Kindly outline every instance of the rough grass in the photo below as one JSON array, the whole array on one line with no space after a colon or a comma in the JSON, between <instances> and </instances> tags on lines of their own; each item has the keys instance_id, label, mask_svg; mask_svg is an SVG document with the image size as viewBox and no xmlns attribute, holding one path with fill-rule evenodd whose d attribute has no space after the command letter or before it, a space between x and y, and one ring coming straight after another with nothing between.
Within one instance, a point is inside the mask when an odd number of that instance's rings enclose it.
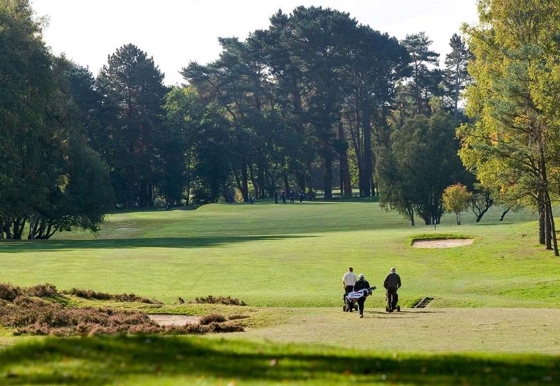
<instances>
[{"instance_id":1,"label":"rough grass","mask_svg":"<svg viewBox=\"0 0 560 386\"><path fill-rule=\"evenodd\" d=\"M22 288L8 284L0 284L0 326L12 330L14 335L53 335L57 336L135 334L200 334L226 332L237 332L245 330L242 325L235 323L223 324L229 320L222 315L214 313L205 316L199 324L188 324L180 326L161 326L150 320L147 314L139 311L88 307L69 307L67 299L51 285L40 285L29 288ZM111 296L107 299L120 299L120 296ZM131 302L130 297L126 297L126 301ZM139 303L144 299L139 298Z\"/></svg>"}]
</instances>

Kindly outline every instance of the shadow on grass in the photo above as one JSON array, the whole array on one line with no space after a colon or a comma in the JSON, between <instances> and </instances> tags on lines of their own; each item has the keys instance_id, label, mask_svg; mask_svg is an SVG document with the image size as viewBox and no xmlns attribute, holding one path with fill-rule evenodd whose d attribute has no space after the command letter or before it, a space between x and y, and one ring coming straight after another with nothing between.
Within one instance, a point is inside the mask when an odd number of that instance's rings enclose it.
<instances>
[{"instance_id":1,"label":"shadow on grass","mask_svg":"<svg viewBox=\"0 0 560 386\"><path fill-rule=\"evenodd\" d=\"M280 236L252 236L198 237L168 237L117 239L89 240L46 240L24 241L8 241L0 243L0 252L7 253L14 253L34 251L49 251L79 249L98 249L143 248L148 247L155 248L159 247L164 248L193 248L208 247L245 242L316 237L315 236L282 235Z\"/></svg>"},{"instance_id":2,"label":"shadow on grass","mask_svg":"<svg viewBox=\"0 0 560 386\"><path fill-rule=\"evenodd\" d=\"M113 384L130 379L153 380L159 377L174 378L183 383L203 378L206 384L213 381L235 379L262 383L313 384L354 384L358 382L381 382L414 385L453 384L475 384L494 385L512 383L519 385L558 384L560 358L552 356L476 355L413 355L391 356L366 352L292 345L264 345L251 342L211 339L151 336L147 337L95 337L91 338L49 339L16 345L0 352L0 383L4 385L47 384L85 385Z\"/></svg>"}]
</instances>

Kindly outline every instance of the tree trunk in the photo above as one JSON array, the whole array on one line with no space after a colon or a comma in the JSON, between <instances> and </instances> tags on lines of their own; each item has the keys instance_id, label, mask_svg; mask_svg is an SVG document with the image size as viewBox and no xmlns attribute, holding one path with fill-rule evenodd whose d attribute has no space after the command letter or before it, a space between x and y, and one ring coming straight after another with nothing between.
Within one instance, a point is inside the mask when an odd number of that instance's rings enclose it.
<instances>
[{"instance_id":1,"label":"tree trunk","mask_svg":"<svg viewBox=\"0 0 560 386\"><path fill-rule=\"evenodd\" d=\"M331 158L330 157L326 157L324 166L324 198L325 200L330 199L332 199L332 165L333 163Z\"/></svg>"},{"instance_id":2,"label":"tree trunk","mask_svg":"<svg viewBox=\"0 0 560 386\"><path fill-rule=\"evenodd\" d=\"M476 201L473 197L472 204L472 211L476 216L476 222L479 223L483 216L489 209L493 204L493 200L490 197L490 195L485 193L484 195L485 201L484 207L479 207Z\"/></svg>"},{"instance_id":3,"label":"tree trunk","mask_svg":"<svg viewBox=\"0 0 560 386\"><path fill-rule=\"evenodd\" d=\"M544 205L545 211L545 225L544 229L545 237L545 245L546 249L551 250L552 250L552 242L551 221L551 212L548 207L549 206L548 202L545 201Z\"/></svg>"},{"instance_id":4,"label":"tree trunk","mask_svg":"<svg viewBox=\"0 0 560 386\"><path fill-rule=\"evenodd\" d=\"M242 188L241 190L243 197L244 202L248 202L249 198L248 191L248 181L247 166L244 161L241 166L241 178Z\"/></svg>"},{"instance_id":5,"label":"tree trunk","mask_svg":"<svg viewBox=\"0 0 560 386\"><path fill-rule=\"evenodd\" d=\"M255 197L253 198L257 199L261 198L260 195L260 185L255 177L253 170L253 168L250 164L248 167L249 171L249 178L253 186L255 193ZM247 195L251 196L250 194Z\"/></svg>"},{"instance_id":6,"label":"tree trunk","mask_svg":"<svg viewBox=\"0 0 560 386\"><path fill-rule=\"evenodd\" d=\"M500 221L504 221L503 220L506 214L510 211L511 207L508 207L502 214L500 218Z\"/></svg>"},{"instance_id":7,"label":"tree trunk","mask_svg":"<svg viewBox=\"0 0 560 386\"><path fill-rule=\"evenodd\" d=\"M259 185L259 189L257 191L257 198L261 199L266 197L266 179L264 169L263 167L259 167L257 180Z\"/></svg>"},{"instance_id":8,"label":"tree trunk","mask_svg":"<svg viewBox=\"0 0 560 386\"><path fill-rule=\"evenodd\" d=\"M410 208L408 210L409 218L411 222L411 226L415 226L414 213L414 209Z\"/></svg>"},{"instance_id":9,"label":"tree trunk","mask_svg":"<svg viewBox=\"0 0 560 386\"><path fill-rule=\"evenodd\" d=\"M364 197L371 197L371 183L373 175L373 165L372 142L371 113L370 115L370 99L368 95L366 99L366 103L364 107L363 122L363 176L362 174L363 181L363 185L362 185Z\"/></svg>"},{"instance_id":10,"label":"tree trunk","mask_svg":"<svg viewBox=\"0 0 560 386\"><path fill-rule=\"evenodd\" d=\"M342 122L339 122L338 129L338 136L340 141L346 144L343 148L341 145L340 156L340 186L341 196L346 197L352 197L352 191L347 149L348 149L347 143L344 140L344 134Z\"/></svg>"},{"instance_id":11,"label":"tree trunk","mask_svg":"<svg viewBox=\"0 0 560 386\"><path fill-rule=\"evenodd\" d=\"M235 182L239 191L242 191L242 185L241 178L237 169L232 165L232 171L234 176Z\"/></svg>"},{"instance_id":12,"label":"tree trunk","mask_svg":"<svg viewBox=\"0 0 560 386\"><path fill-rule=\"evenodd\" d=\"M285 188L284 189L286 193L286 196L289 193L290 189L290 187L287 174L285 172L283 175L284 184Z\"/></svg>"},{"instance_id":13,"label":"tree trunk","mask_svg":"<svg viewBox=\"0 0 560 386\"><path fill-rule=\"evenodd\" d=\"M543 200L542 193L539 192L538 197L538 203L537 203L539 210L539 244L544 245L546 244L546 207Z\"/></svg>"},{"instance_id":14,"label":"tree trunk","mask_svg":"<svg viewBox=\"0 0 560 386\"><path fill-rule=\"evenodd\" d=\"M13 219L12 224L13 232L12 230L13 239L20 240L22 239L22 236L26 222L26 218L24 217L20 217Z\"/></svg>"},{"instance_id":15,"label":"tree trunk","mask_svg":"<svg viewBox=\"0 0 560 386\"><path fill-rule=\"evenodd\" d=\"M459 97L460 75L460 65L459 60L456 65L455 74L455 90L454 97L454 123L455 127L457 126L458 118L458 105Z\"/></svg>"},{"instance_id":16,"label":"tree trunk","mask_svg":"<svg viewBox=\"0 0 560 386\"><path fill-rule=\"evenodd\" d=\"M547 205L547 211L549 212L550 222L553 244L554 255L556 256L560 256L558 248L558 246L555 228L554 218L553 214L551 201L549 193L547 191L546 195Z\"/></svg>"}]
</instances>

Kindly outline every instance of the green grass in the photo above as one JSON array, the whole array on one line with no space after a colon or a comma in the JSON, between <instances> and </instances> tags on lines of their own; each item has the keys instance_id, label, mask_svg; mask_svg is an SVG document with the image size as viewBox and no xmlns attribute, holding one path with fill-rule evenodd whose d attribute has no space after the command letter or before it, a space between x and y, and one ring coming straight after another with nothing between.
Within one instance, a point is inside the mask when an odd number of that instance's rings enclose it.
<instances>
[{"instance_id":1,"label":"green grass","mask_svg":"<svg viewBox=\"0 0 560 386\"><path fill-rule=\"evenodd\" d=\"M351 385L355 384L380 385L384 384L407 385L445 385L449 384L488 385L508 384L525 385L551 384L557 379L560 363L557 357L537 355L527 356L470 354L466 355L402 354L290 344L273 345L239 340L163 337L118 337L106 338L43 340L16 346L0 352L0 380L3 385L43 384L90 385L114 384L125 385L281 385Z\"/></svg>"},{"instance_id":2,"label":"green grass","mask_svg":"<svg viewBox=\"0 0 560 386\"><path fill-rule=\"evenodd\" d=\"M187 299L208 296L232 296L254 306L331 307L340 305L341 278L348 265L352 265L357 273L363 272L372 285L380 286L390 267L396 266L403 279L402 304L407 307L424 296L434 297L434 307L557 307L560 301L555 295L560 289L560 268L555 257L537 243L537 222L525 220L535 217L525 213L509 214L504 223L497 221L498 211L478 225L473 222L474 216L464 216L463 225L455 225L453 216L447 216L437 228L421 225L413 226L396 214L383 211L376 202L352 202L275 205L268 202L251 205L210 205L194 210L134 212L111 215L103 230L96 238L86 233L62 234L49 241L0 242L0 281L26 286L49 282L61 290L76 287L111 293L133 293L170 303L180 297ZM418 249L410 247L411 239L431 234L439 236L449 234L475 238L474 244L466 247L443 249ZM382 307L383 295L370 298L371 305Z\"/></svg>"},{"instance_id":3,"label":"green grass","mask_svg":"<svg viewBox=\"0 0 560 386\"><path fill-rule=\"evenodd\" d=\"M526 212L509 213L503 222L498 221L501 211L495 208L477 225L473 215L463 214L461 226L456 225L454 215L445 216L437 227L420 225L413 227L399 215L381 210L378 203L361 200L277 205L268 200L251 205L211 204L194 210L124 212L111 215L97 237L83 231L58 235L50 241L0 241L0 281L24 287L51 282L60 290L79 288L115 294L129 293L166 302L163 306L93 302L93 304L138 308L150 313L176 313L199 315L214 312L247 314L247 332L209 337L96 337L69 339L12 337L9 330L0 331L0 384L141 384L145 385L330 384L542 384L558 383L560 344L560 267L558 258L538 244L536 215ZM404 312L392 314L383 313L384 294L380 288L367 301L364 319L341 311L342 276L349 264L379 288L390 267L395 266L403 278L403 288L399 292ZM415 238L474 238L473 245L446 249L418 249L410 246ZM230 296L247 302L248 307L176 304L177 296L187 300L209 296ZM425 310L407 308L426 295L435 299ZM89 303L73 300L69 303L83 305Z\"/></svg>"}]
</instances>

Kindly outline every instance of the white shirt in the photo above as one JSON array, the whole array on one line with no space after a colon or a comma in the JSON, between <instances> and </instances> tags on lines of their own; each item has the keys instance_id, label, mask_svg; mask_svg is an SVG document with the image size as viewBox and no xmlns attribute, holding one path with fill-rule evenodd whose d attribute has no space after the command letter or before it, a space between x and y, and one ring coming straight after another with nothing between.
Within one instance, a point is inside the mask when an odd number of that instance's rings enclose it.
<instances>
[{"instance_id":1,"label":"white shirt","mask_svg":"<svg viewBox=\"0 0 560 386\"><path fill-rule=\"evenodd\" d=\"M357 279L356 275L352 272L349 271L345 273L342 279L343 282L345 286L354 286L354 285L357 280Z\"/></svg>"}]
</instances>

